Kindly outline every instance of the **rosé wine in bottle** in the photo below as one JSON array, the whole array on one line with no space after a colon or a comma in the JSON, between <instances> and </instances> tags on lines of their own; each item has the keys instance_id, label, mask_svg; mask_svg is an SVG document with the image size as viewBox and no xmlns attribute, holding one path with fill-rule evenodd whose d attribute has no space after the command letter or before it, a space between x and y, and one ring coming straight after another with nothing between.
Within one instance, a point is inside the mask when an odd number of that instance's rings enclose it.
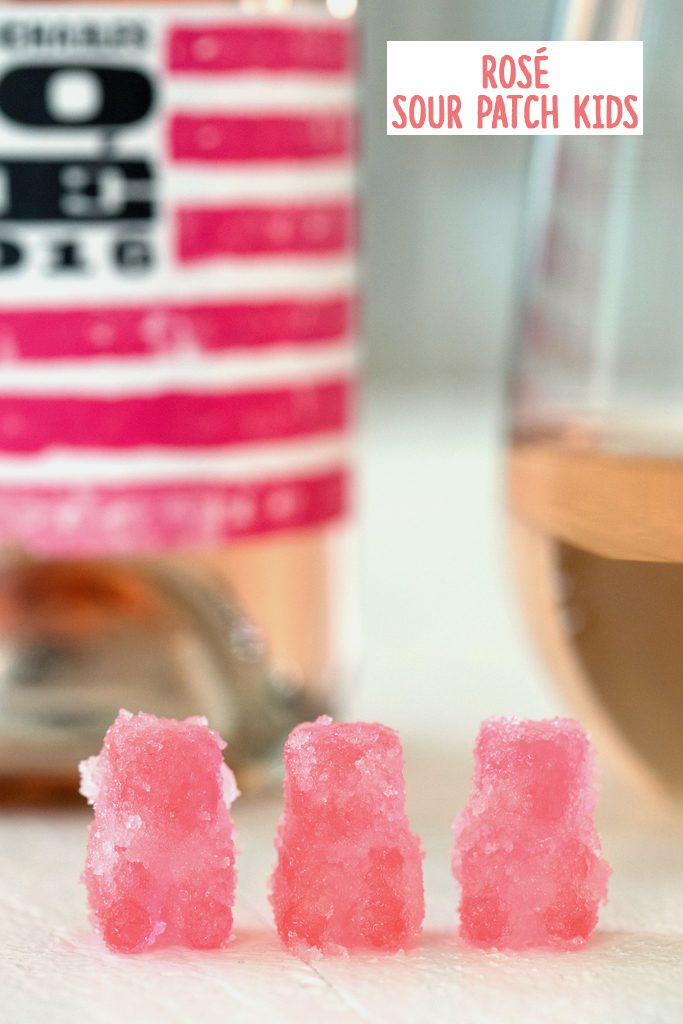
<instances>
[{"instance_id":1,"label":"ros\u00e9 wine in bottle","mask_svg":"<svg viewBox=\"0 0 683 1024\"><path fill-rule=\"evenodd\" d=\"M293 724L334 706L334 694L353 666L353 607L349 613L351 446L355 361L355 28L350 5L261 2L216 4L2 4L0 11L0 794L14 798L74 788L77 761L99 749L103 734L122 706L172 717L205 714L230 743L230 762L245 783L265 776L272 756Z\"/></svg>"}]
</instances>

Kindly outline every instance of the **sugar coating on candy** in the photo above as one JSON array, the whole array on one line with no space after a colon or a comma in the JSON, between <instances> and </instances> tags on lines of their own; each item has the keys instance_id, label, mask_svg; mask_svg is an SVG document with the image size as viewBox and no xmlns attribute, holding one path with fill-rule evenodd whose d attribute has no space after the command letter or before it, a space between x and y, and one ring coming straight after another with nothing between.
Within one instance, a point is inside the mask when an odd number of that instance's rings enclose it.
<instances>
[{"instance_id":1,"label":"sugar coating on candy","mask_svg":"<svg viewBox=\"0 0 683 1024\"><path fill-rule=\"evenodd\" d=\"M337 953L355 949L395 951L408 947L420 933L424 912L422 854L418 838L411 833L405 812L404 755L397 733L381 724L332 722L327 716L294 728L285 745L284 811L277 836L278 861L272 878L271 897L278 933L285 944L296 952Z\"/></svg>"},{"instance_id":2,"label":"sugar coating on candy","mask_svg":"<svg viewBox=\"0 0 683 1024\"><path fill-rule=\"evenodd\" d=\"M90 827L83 880L86 886L93 923L111 949L121 952L138 952L154 946L176 944L196 948L216 948L230 938L236 876L233 828L229 807L238 794L233 775L223 761L224 741L199 717L179 721L121 711L105 736L101 753L81 763L81 792L94 807L94 818Z\"/></svg>"},{"instance_id":3,"label":"sugar coating on candy","mask_svg":"<svg viewBox=\"0 0 683 1024\"><path fill-rule=\"evenodd\" d=\"M476 742L473 789L468 804L456 821L452 870L461 887L460 934L475 946L517 949L536 947L574 948L586 942L597 923L599 905L606 901L610 868L601 856L601 845L594 821L596 796L594 751L586 734L575 720L558 718L545 721L521 721L503 718L486 720Z\"/></svg>"}]
</instances>

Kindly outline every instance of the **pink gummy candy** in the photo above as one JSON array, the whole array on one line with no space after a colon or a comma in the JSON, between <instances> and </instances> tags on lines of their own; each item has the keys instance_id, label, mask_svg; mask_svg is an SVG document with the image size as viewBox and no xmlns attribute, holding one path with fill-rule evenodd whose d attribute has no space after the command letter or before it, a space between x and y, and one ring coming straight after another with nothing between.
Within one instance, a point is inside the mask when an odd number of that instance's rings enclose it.
<instances>
[{"instance_id":1,"label":"pink gummy candy","mask_svg":"<svg viewBox=\"0 0 683 1024\"><path fill-rule=\"evenodd\" d=\"M291 732L284 749L286 776L284 788L285 806L277 837L278 861L272 879L271 897L278 933L285 944L296 951L317 950L330 954L359 948L394 951L407 947L419 935L424 914L422 856L418 838L411 833L404 809L405 793L402 749L397 733L381 724L355 723L334 723L323 716L314 723L300 725Z\"/></svg>"},{"instance_id":2,"label":"pink gummy candy","mask_svg":"<svg viewBox=\"0 0 683 1024\"><path fill-rule=\"evenodd\" d=\"M594 753L588 737L575 720L558 718L547 721L524 721L503 718L487 720L482 727L476 744L474 784L468 805L456 820L453 871L461 886L460 934L475 946L517 949L536 947L572 948L585 943L597 923L599 903L606 901L610 868L601 856L600 840L594 824L595 799Z\"/></svg>"},{"instance_id":3,"label":"pink gummy candy","mask_svg":"<svg viewBox=\"0 0 683 1024\"><path fill-rule=\"evenodd\" d=\"M234 777L224 763L221 751L226 745L202 717L178 721L122 711L106 734L100 755L81 763L81 792L94 807L95 815L90 827L85 868L82 878L87 888L92 921L110 948L122 952L139 952L157 944L178 944L196 948L214 948L223 945L230 937L236 876L232 821L228 808L237 794Z\"/></svg>"}]
</instances>

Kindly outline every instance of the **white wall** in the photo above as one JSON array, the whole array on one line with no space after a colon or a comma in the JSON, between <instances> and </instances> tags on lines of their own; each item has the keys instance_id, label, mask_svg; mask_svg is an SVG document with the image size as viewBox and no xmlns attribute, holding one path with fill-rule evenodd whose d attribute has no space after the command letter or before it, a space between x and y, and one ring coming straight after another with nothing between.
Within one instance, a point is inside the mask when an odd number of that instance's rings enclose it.
<instances>
[{"instance_id":1,"label":"white wall","mask_svg":"<svg viewBox=\"0 0 683 1024\"><path fill-rule=\"evenodd\" d=\"M388 138L385 133L385 44L388 39L546 39L551 0L363 0L366 42L364 210L365 214L365 330L368 373L382 379L450 374L464 379L484 375L489 378L499 364L501 350L510 333L513 274L526 154L525 140L508 138Z\"/></svg>"}]
</instances>

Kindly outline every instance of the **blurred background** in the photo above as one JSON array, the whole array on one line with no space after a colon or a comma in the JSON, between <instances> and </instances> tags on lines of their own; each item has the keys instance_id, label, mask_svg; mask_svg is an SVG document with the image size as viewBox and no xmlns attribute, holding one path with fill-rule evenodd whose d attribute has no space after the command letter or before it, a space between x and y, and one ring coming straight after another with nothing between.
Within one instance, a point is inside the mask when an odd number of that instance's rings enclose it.
<instances>
[{"instance_id":1,"label":"blurred background","mask_svg":"<svg viewBox=\"0 0 683 1024\"><path fill-rule=\"evenodd\" d=\"M417 3L400 0L375 0L363 6L366 36L365 151L362 184L364 211L364 335L366 380L361 450L363 551L363 672L354 700L359 715L392 717L420 748L439 745L447 759L471 746L479 719L489 714L547 714L562 710L534 656L518 609L505 533L502 454L500 444L504 366L515 334L517 267L531 140L519 138L399 138L386 136L386 39L543 39L548 35L553 5L547 0Z\"/></svg>"},{"instance_id":2,"label":"blurred background","mask_svg":"<svg viewBox=\"0 0 683 1024\"><path fill-rule=\"evenodd\" d=\"M675 7L655 18L641 0L448 3L249 0L229 8L225 26L198 5L195 23L176 25L162 6L135 16L144 45L121 56L126 67L20 67L3 78L9 98L0 102L0 144L11 157L0 169L10 201L0 213L3 281L0 333L7 364L0 381L0 718L11 772L60 750L60 771L73 773L76 747L91 754L119 706L145 707L175 718L200 709L226 734L236 764L277 767L282 739L294 723L326 709L389 720L414 739L469 750L478 721L490 714L540 715L563 708L529 643L510 569L505 475L517 526L536 531L522 557L539 638L551 651L554 675L585 698L586 721L613 707L629 743L641 729L643 680L655 672L661 683L642 741L656 760L668 720L668 769L683 782L675 724L680 710L675 615L627 649L618 636L679 601L655 563L682 557L666 524L653 538L651 508L682 483L671 464L654 460L634 488L632 468L607 447L677 445L678 303L676 284L658 269L676 259L682 221L676 200L661 204L662 169L681 155L669 137L542 140L530 198L530 139L386 136L386 40L540 40L568 34L580 38L652 38L664 83L677 63ZM363 367L358 503L363 551L354 557L354 381L359 360ZM617 604L614 559L637 566L654 547L657 557L643 576L621 584L633 607ZM664 483L630 517L604 514L663 473ZM138 90L135 105L117 110L112 75ZM520 334L512 402L503 402L511 350ZM360 183L362 246L354 244L356 180ZM577 442L583 455L578 486L567 481ZM356 95L360 94L362 164L356 168ZM51 202L37 210L30 205L51 174ZM352 15L358 9L362 40L361 83ZM657 348L642 344L657 307ZM671 417L652 431L669 388ZM609 494L585 493L608 470ZM530 224L540 229L523 250L521 233ZM633 428L634 401L648 429ZM35 157L56 144L54 164ZM53 257L28 260L32 245Z\"/></svg>"},{"instance_id":3,"label":"blurred background","mask_svg":"<svg viewBox=\"0 0 683 1024\"><path fill-rule=\"evenodd\" d=\"M411 3L406 0L373 0L363 5L366 35L364 210L365 256L368 283L365 295L366 362L370 380L388 385L391 381L441 381L443 385L496 390L504 347L510 341L515 262L528 144L523 138L398 138L386 136L385 42L394 39L548 39L553 6L549 0L520 0L512 5L493 0L474 3L440 1Z\"/></svg>"},{"instance_id":4,"label":"blurred background","mask_svg":"<svg viewBox=\"0 0 683 1024\"><path fill-rule=\"evenodd\" d=\"M86 165L106 114L87 106L103 87L86 67L39 124L22 120L21 105L32 92L30 67L14 78L19 114L0 111L0 141L11 154L64 135L74 152L59 155L65 182L86 180L90 205L84 227L74 213L69 228L85 253L94 233L125 232L133 266L82 265L53 232L72 196L59 193L41 232L68 266L6 266L5 282L17 282L18 309L8 287L0 306L9 371L0 380L0 445L5 572L0 575L0 722L11 737L9 766L57 746L65 773L76 763L72 738L91 754L118 706L142 706L176 717L203 709L227 735L234 759L267 763L294 722L328 706L405 726L409 738L469 750L478 721L489 714L541 715L561 706L532 655L510 579L502 454L504 369L519 326L521 242L531 144L522 138L388 138L385 129L387 39L543 39L552 36L551 17L568 6L543 0L461 2L372 0L358 3L363 41L360 275L353 241L355 56L348 16L355 4L316 3L328 26L321 33L302 4L259 2L242 5L269 18L269 27L209 28L205 20L174 37L170 87L155 106L144 80L159 68L127 65L142 92L140 114L121 113L115 141L150 159L141 166L148 179L124 183L143 194L164 159L168 203L145 202L107 209L106 174L128 174L115 152ZM354 558L353 524L345 519L355 462L350 450L352 380L356 371L354 307L356 281L362 304L362 416L359 436L361 556ZM167 266L134 262L141 238L153 253L162 217L169 219ZM622 5L621 0L572 4L599 33ZM568 283L553 276L547 291L570 297L577 239L568 233ZM11 245L26 242L20 206L3 214ZM171 150L155 153L154 117L171 120ZM62 71L56 64L44 84L47 107ZM278 18L286 42L267 53ZM300 133L305 149L287 149L286 132ZM589 265L598 245L578 240ZM559 355L572 363L579 349L570 342ZM561 302L548 313L571 323ZM73 113L64 95L86 105ZM86 273L89 306L81 307ZM550 160L545 185L556 180Z\"/></svg>"}]
</instances>

